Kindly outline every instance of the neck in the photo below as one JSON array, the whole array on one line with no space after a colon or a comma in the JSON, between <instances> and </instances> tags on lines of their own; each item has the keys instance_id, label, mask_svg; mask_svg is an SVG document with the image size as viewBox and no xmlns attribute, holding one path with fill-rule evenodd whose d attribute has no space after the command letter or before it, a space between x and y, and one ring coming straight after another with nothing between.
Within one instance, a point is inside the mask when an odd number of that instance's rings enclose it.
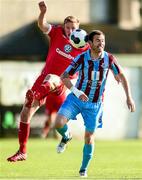
<instances>
[{"instance_id":1,"label":"neck","mask_svg":"<svg viewBox=\"0 0 142 180\"><path fill-rule=\"evenodd\" d=\"M102 52L97 52L91 51L91 58L94 59L98 59L102 54Z\"/></svg>"}]
</instances>

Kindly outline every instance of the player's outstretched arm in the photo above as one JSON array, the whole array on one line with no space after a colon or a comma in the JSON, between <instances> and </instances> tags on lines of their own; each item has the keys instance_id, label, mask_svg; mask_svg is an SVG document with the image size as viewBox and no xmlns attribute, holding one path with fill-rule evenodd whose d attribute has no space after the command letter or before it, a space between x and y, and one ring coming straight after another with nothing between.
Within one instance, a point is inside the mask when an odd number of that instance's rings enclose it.
<instances>
[{"instance_id":1,"label":"player's outstretched arm","mask_svg":"<svg viewBox=\"0 0 142 180\"><path fill-rule=\"evenodd\" d=\"M70 91L74 93L74 95L80 99L80 100L84 101L88 101L88 97L86 95L83 91L79 90L74 86L73 85L69 77L69 74L66 72L65 72L61 75L61 79L64 84Z\"/></svg>"},{"instance_id":2,"label":"player's outstretched arm","mask_svg":"<svg viewBox=\"0 0 142 180\"><path fill-rule=\"evenodd\" d=\"M121 82L123 86L126 96L126 102L128 107L131 112L134 112L135 110L135 104L133 99L132 96L130 88L129 83L125 75L123 74L125 73L119 73L121 74L117 75L117 80L118 78L120 83Z\"/></svg>"},{"instance_id":3,"label":"player's outstretched arm","mask_svg":"<svg viewBox=\"0 0 142 180\"><path fill-rule=\"evenodd\" d=\"M45 16L45 15L47 11L47 6L44 1L40 1L42 2L39 2L39 6L40 12L38 19L38 25L40 29L44 32L47 32L49 30L50 26L47 22Z\"/></svg>"}]
</instances>

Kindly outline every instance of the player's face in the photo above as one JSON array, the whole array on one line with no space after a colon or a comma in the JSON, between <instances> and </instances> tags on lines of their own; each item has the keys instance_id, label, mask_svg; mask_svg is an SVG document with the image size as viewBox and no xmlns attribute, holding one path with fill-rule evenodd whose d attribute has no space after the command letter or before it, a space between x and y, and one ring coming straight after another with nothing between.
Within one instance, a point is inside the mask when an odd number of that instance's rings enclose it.
<instances>
[{"instance_id":1,"label":"player's face","mask_svg":"<svg viewBox=\"0 0 142 180\"><path fill-rule=\"evenodd\" d=\"M93 38L93 43L92 41L90 45L92 49L93 50L98 53L103 51L105 46L105 38L103 34L99 35L95 35Z\"/></svg>"},{"instance_id":2,"label":"player's face","mask_svg":"<svg viewBox=\"0 0 142 180\"><path fill-rule=\"evenodd\" d=\"M78 29L79 28L79 24L77 23L68 22L64 24L64 28L65 34L69 39L69 37L73 30Z\"/></svg>"}]
</instances>

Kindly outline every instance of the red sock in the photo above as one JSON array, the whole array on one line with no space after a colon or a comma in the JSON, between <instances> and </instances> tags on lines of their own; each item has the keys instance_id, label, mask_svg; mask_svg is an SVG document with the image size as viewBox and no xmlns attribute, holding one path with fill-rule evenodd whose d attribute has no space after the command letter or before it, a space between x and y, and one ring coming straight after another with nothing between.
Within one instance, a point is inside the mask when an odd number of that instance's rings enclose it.
<instances>
[{"instance_id":1,"label":"red sock","mask_svg":"<svg viewBox=\"0 0 142 180\"><path fill-rule=\"evenodd\" d=\"M19 151L23 153L26 153L26 146L28 139L30 131L30 123L26 124L27 123L20 122L19 131L18 132L19 142L20 146Z\"/></svg>"}]
</instances>

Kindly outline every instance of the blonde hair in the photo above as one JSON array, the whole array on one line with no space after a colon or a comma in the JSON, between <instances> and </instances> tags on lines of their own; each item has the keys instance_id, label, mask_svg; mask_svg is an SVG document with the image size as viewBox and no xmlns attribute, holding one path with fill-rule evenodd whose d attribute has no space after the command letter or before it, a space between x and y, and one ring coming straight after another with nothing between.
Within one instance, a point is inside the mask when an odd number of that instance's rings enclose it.
<instances>
[{"instance_id":1,"label":"blonde hair","mask_svg":"<svg viewBox=\"0 0 142 180\"><path fill-rule=\"evenodd\" d=\"M80 23L78 19L76 17L72 16L67 16L64 20L64 24L68 23L69 22L75 23L79 24Z\"/></svg>"}]
</instances>

